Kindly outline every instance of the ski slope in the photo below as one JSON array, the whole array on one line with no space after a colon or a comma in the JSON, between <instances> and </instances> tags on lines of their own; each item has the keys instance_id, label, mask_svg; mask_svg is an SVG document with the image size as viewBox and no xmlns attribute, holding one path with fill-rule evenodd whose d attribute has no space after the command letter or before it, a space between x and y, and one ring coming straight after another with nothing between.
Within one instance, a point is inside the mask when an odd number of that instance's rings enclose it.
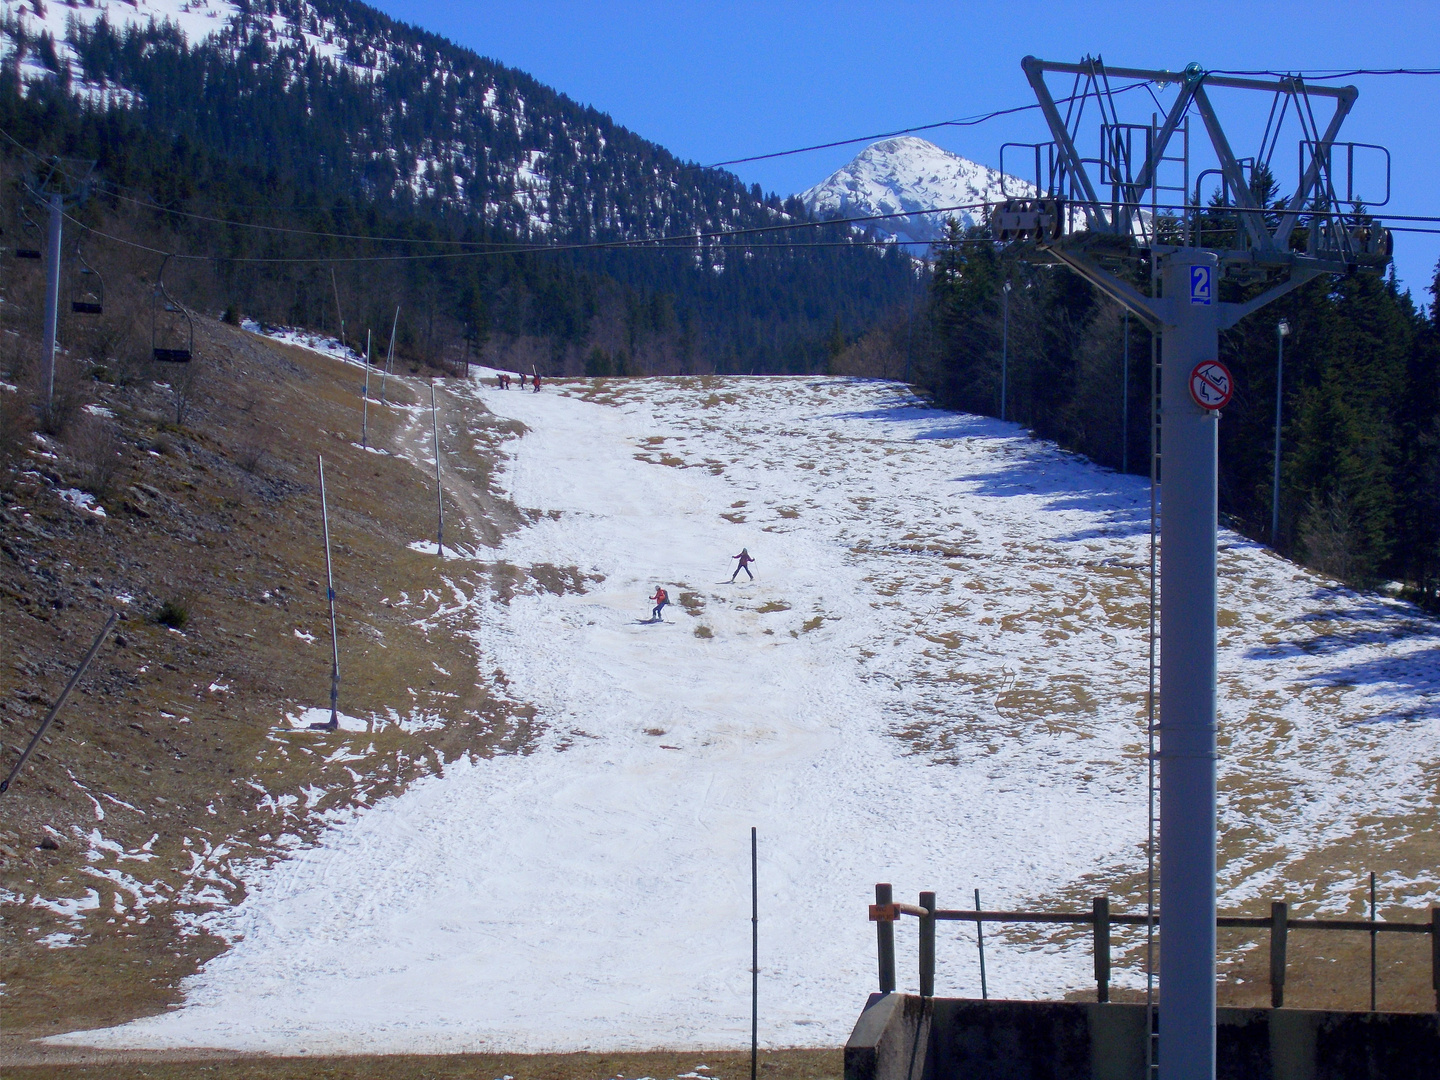
<instances>
[{"instance_id":1,"label":"ski slope","mask_svg":"<svg viewBox=\"0 0 1440 1080\"><path fill-rule=\"evenodd\" d=\"M1015 425L927 409L894 384L831 379L735 379L550 384L538 395L473 384L457 391L529 428L511 442L500 484L532 520L487 559L578 568L587 592L457 593L435 629L474 635L483 672L502 671L510 697L535 704L546 730L529 754L459 758L401 795L334 825L315 846L249 874L247 899L207 922L235 943L187 984L184 1007L118 1028L60 1036L71 1043L134 1047L214 1046L281 1053L742 1047L749 1027L749 827L759 828L762 1043L838 1046L874 984L873 883L889 879L902 899L934 887L944 905L967 905L978 887L987 908L1068 902L1133 881L1144 865L1148 487L1026 437ZM1291 886L1330 911L1348 907L1360 873L1286 884L1299 861L1377 819L1391 822L1391 842L1437 821L1436 745L1440 740L1440 628L1400 602L1344 591L1230 534L1222 538L1223 904L1246 904ZM1047 997L1091 985L1087 942L1036 944L999 936L986 942L991 994ZM978 992L972 930L941 933L938 985L943 994ZM1420 904L1440 898L1440 880L1391 880L1383 886ZM901 986L915 983L913 924L899 929ZM742 545L756 557L756 581L726 582ZM672 595L664 624L645 624L657 582Z\"/></svg>"}]
</instances>

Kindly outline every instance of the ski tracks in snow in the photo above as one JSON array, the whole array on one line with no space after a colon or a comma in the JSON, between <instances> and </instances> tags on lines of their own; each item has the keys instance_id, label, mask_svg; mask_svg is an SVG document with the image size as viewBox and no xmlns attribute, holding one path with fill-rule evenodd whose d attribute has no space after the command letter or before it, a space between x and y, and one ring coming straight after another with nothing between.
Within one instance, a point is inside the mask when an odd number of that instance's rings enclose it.
<instances>
[{"instance_id":1,"label":"ski tracks in snow","mask_svg":"<svg viewBox=\"0 0 1440 1080\"><path fill-rule=\"evenodd\" d=\"M761 839L762 1040L770 1045L838 1045L873 983L873 934L863 915L875 880L892 880L902 898L931 887L956 906L981 886L988 907L1051 902L1143 867L1148 493L1144 480L1107 473L999 422L930 410L892 384L803 379L671 379L547 387L540 395L470 388L491 410L526 424L497 483L532 517L496 554L513 565L575 567L589 589L458 600L483 656L504 671L512 695L535 705L546 733L532 753L462 760L326 833L316 846L253 876L244 902L216 918L237 943L190 982L184 1009L112 1030L62 1037L89 1045L202 1045L282 1052L432 1051L741 1046L748 1034L748 827ZM1231 535L1221 558L1225 825L1246 847L1224 865L1228 902L1266 894L1293 861L1374 814L1433 820L1440 689L1433 624L1392 601L1337 590ZM1089 984L1085 944L1008 948L1000 935L988 967L1000 996L1050 995ZM972 948L948 934L939 949L939 984L950 994L976 990ZM755 583L719 584L742 546L756 555ZM665 624L642 625L656 583L672 593ZM913 929L901 928L902 956L913 954Z\"/></svg>"}]
</instances>

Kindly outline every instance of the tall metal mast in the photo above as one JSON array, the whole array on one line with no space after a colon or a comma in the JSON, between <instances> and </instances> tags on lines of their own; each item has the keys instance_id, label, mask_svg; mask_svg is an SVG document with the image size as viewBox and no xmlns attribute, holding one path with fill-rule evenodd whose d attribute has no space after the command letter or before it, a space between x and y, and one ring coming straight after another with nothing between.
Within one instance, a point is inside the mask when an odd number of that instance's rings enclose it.
<instances>
[{"instance_id":1,"label":"tall metal mast","mask_svg":"<svg viewBox=\"0 0 1440 1080\"><path fill-rule=\"evenodd\" d=\"M1337 132L1359 93L1354 87L1309 86L1298 78L1261 79L1214 76L1192 63L1182 72L1106 67L1098 57L1070 65L1026 57L1022 63L1054 141L1033 146L1037 174L1028 197L1007 200L991 217L994 237L1019 244L1023 258L1066 265L1161 335L1160 397L1162 457L1160 664L1160 1072L1164 1080L1211 1080L1215 1077L1217 468L1219 411L1234 389L1219 360L1219 333L1283 294L1322 274L1348 273L1389 262L1390 236L1365 214L1341 206L1331 162L1339 146ZM1192 199L1186 134L1184 199L1173 213L1160 214L1157 192L1178 190L1158 180L1170 142L1197 112L1218 160L1224 213L1233 224L1204 243L1199 193ZM1275 95L1259 158L1239 159L1232 150L1208 91L1218 88L1267 92ZM1264 206L1252 185L1258 165L1268 168L1286 113L1298 118L1302 167L1297 188L1283 204ZM1175 86L1179 93L1161 123L1122 124L1111 79ZM1163 293L1149 298L1106 268L1130 257L1157 268ZM1083 154L1076 141L1087 98L1097 103L1101 120L1099 153ZM1226 279L1266 287L1245 302L1222 302L1220 284ZM1045 83L1048 74L1074 78L1065 116ZM1333 102L1334 111L1322 131L1315 117L1316 98ZM1352 206L1359 205L1348 177L1344 187Z\"/></svg>"}]
</instances>

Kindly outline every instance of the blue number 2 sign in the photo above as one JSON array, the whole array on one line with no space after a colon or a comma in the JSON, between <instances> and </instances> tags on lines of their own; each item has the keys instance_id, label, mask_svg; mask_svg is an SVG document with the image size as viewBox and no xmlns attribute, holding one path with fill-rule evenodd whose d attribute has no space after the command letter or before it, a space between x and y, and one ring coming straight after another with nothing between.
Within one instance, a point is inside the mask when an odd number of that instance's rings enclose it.
<instances>
[{"instance_id":1,"label":"blue number 2 sign","mask_svg":"<svg viewBox=\"0 0 1440 1080\"><path fill-rule=\"evenodd\" d=\"M1212 301L1212 267L1204 265L1195 265L1190 268L1190 300L1191 304L1210 305Z\"/></svg>"}]
</instances>

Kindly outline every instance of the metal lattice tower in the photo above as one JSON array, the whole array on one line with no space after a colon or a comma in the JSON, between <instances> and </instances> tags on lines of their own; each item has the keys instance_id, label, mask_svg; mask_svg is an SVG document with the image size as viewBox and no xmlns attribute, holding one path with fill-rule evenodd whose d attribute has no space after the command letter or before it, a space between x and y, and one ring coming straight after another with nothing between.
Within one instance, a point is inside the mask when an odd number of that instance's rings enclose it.
<instances>
[{"instance_id":1,"label":"metal lattice tower","mask_svg":"<svg viewBox=\"0 0 1440 1080\"><path fill-rule=\"evenodd\" d=\"M1006 145L1034 156L1034 182L991 214L992 234L1031 261L1065 264L1161 336L1160 403L1163 472L1160 544L1160 827L1160 1074L1164 1080L1211 1080L1215 1077L1217 464L1219 411L1233 393L1233 380L1218 358L1219 332L1314 277L1384 267L1391 255L1390 233L1376 224L1356 191L1356 153L1384 156L1384 195L1371 208L1389 201L1388 154L1379 146L1335 141L1359 93L1354 87L1309 86L1299 77L1260 79L1212 75L1194 63L1177 72L1106 67L1098 57L1070 65L1026 57L1021 63L1051 132L1050 143ZM1221 88L1272 94L1270 111L1255 157L1236 156L1209 93ZM1296 186L1285 198L1262 205L1261 180L1274 177L1275 156L1287 119L1300 129ZM1139 123L1124 121L1118 96L1147 84L1179 90L1174 102ZM1147 296L1110 270L1126 259L1139 259L1162 285L1158 296ZM1208 137L1216 165L1191 177L1193 114ZM1263 288L1243 303L1219 300L1223 280ZM1088 107L1100 130L1088 156L1080 149ZM1057 102L1046 76L1069 76L1071 92ZM1203 207L1201 187L1209 175L1220 187L1214 203Z\"/></svg>"}]
</instances>

